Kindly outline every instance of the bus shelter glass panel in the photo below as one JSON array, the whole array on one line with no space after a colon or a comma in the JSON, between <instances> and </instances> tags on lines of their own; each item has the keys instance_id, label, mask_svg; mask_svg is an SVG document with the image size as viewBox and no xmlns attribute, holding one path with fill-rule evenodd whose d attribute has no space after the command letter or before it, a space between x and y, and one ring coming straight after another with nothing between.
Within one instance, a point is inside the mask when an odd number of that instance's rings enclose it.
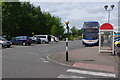
<instances>
[{"instance_id":1,"label":"bus shelter glass panel","mask_svg":"<svg viewBox=\"0 0 120 80\"><path fill-rule=\"evenodd\" d=\"M101 44L100 49L103 50L112 50L113 40L113 34L112 36L113 32L108 31L103 31L105 32L101 31Z\"/></svg>"}]
</instances>

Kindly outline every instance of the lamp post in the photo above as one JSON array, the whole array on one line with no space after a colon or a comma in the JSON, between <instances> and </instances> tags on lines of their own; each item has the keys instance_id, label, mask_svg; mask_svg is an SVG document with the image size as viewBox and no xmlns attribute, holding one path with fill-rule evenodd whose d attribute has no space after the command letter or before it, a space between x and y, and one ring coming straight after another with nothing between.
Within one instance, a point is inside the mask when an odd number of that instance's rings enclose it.
<instances>
[{"instance_id":1,"label":"lamp post","mask_svg":"<svg viewBox=\"0 0 120 80\"><path fill-rule=\"evenodd\" d=\"M66 44L66 61L68 61L68 37L69 29L69 25L68 27L69 21L67 19L65 22L67 31Z\"/></svg>"},{"instance_id":2,"label":"lamp post","mask_svg":"<svg viewBox=\"0 0 120 80\"><path fill-rule=\"evenodd\" d=\"M111 9L108 9L108 5L105 5L104 7L107 12L108 10L108 24L110 21L110 11L114 9L113 8L116 6L112 5L111 6L110 5Z\"/></svg>"}]
</instances>

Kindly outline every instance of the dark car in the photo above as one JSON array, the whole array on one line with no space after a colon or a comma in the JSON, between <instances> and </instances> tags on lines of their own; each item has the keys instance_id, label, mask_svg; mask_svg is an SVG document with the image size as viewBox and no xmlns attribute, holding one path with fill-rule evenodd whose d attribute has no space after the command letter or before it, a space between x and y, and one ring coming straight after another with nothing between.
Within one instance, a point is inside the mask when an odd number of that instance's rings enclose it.
<instances>
[{"instance_id":1,"label":"dark car","mask_svg":"<svg viewBox=\"0 0 120 80\"><path fill-rule=\"evenodd\" d=\"M36 43L35 44L39 43L40 45L41 41L41 40L38 36L34 36L30 38L32 38L32 43Z\"/></svg>"},{"instance_id":2,"label":"dark car","mask_svg":"<svg viewBox=\"0 0 120 80\"><path fill-rule=\"evenodd\" d=\"M29 45L30 46L32 42L32 41L31 37L27 36L18 36L16 37L14 38L16 39L9 40L13 43L12 44L20 45L19 44L25 45Z\"/></svg>"}]
</instances>

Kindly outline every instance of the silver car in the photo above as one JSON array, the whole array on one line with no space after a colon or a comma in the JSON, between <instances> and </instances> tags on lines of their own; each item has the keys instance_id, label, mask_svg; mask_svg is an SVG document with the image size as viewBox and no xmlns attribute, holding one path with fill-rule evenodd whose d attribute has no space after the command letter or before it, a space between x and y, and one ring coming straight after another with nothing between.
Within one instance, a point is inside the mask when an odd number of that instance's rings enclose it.
<instances>
[{"instance_id":1,"label":"silver car","mask_svg":"<svg viewBox=\"0 0 120 80\"><path fill-rule=\"evenodd\" d=\"M2 37L0 37L0 43L2 46L3 47L9 47L13 44L11 42Z\"/></svg>"}]
</instances>

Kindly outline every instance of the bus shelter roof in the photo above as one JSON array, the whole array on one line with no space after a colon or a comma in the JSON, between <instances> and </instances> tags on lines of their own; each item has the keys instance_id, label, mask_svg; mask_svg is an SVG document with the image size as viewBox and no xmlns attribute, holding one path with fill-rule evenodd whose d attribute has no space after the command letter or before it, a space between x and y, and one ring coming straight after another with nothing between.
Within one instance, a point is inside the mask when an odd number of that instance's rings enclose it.
<instances>
[{"instance_id":1,"label":"bus shelter roof","mask_svg":"<svg viewBox=\"0 0 120 80\"><path fill-rule=\"evenodd\" d=\"M112 25L108 23L105 23L101 25L100 30L114 30L113 26Z\"/></svg>"}]
</instances>

